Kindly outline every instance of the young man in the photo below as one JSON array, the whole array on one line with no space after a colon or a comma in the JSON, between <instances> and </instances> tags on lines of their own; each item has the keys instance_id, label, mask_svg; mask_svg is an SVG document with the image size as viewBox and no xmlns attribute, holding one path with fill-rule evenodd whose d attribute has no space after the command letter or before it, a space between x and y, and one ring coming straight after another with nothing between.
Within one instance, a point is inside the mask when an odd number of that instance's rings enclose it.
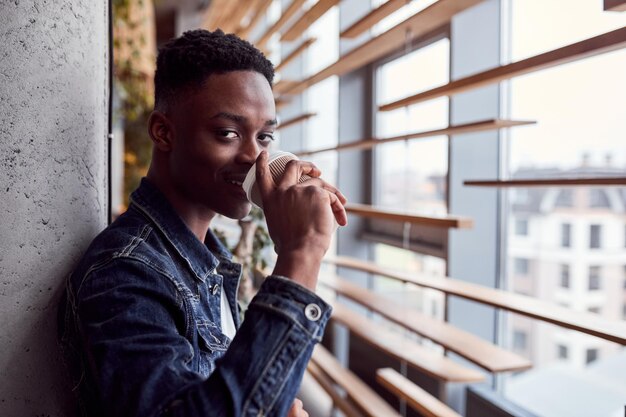
<instances>
[{"instance_id":1,"label":"young man","mask_svg":"<svg viewBox=\"0 0 626 417\"><path fill-rule=\"evenodd\" d=\"M294 398L315 343L321 339L331 308L314 293L321 260L328 247L335 222L346 225L345 199L338 190L318 178L321 173L312 163L296 161L289 164L282 179L275 185L267 167L267 153L277 123L272 90L273 66L255 47L233 35L196 29L166 44L159 52L155 77L155 109L147 126L154 146L150 171L131 196L130 208L94 240L67 282L66 293L59 312L60 339L79 392L80 413L92 416L307 416ZM236 295L241 266L230 261L231 256L208 229L216 213L238 219L247 215L251 207L240 184L255 162L268 228L278 252L277 265L249 306L244 323L239 324ZM298 185L302 173L314 178Z\"/></svg>"}]
</instances>

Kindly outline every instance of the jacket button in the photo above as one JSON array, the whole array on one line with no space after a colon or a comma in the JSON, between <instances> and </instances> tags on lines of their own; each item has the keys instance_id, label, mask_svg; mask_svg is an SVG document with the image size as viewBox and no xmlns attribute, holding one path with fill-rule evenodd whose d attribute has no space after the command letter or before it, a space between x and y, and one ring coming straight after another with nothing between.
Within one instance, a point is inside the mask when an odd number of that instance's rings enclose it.
<instances>
[{"instance_id":1,"label":"jacket button","mask_svg":"<svg viewBox=\"0 0 626 417\"><path fill-rule=\"evenodd\" d=\"M216 295L219 289L219 285L218 284L214 284L211 291L212 293L212 295Z\"/></svg>"},{"instance_id":2,"label":"jacket button","mask_svg":"<svg viewBox=\"0 0 626 417\"><path fill-rule=\"evenodd\" d=\"M322 314L321 309L318 305L311 303L312 304L308 304L305 308L305 314L306 318L312 321L318 321L320 318Z\"/></svg>"}]
</instances>

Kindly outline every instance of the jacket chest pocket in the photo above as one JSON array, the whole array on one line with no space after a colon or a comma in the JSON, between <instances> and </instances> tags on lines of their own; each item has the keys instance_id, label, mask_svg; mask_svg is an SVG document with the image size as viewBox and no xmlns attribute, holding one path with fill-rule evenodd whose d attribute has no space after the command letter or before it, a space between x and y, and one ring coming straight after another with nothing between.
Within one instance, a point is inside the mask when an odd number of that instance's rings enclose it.
<instances>
[{"instance_id":1,"label":"jacket chest pocket","mask_svg":"<svg viewBox=\"0 0 626 417\"><path fill-rule=\"evenodd\" d=\"M203 323L198 325L197 330L198 334L199 354L199 373L206 378L215 370L215 362L223 356L228 347L230 340L212 323Z\"/></svg>"}]
</instances>

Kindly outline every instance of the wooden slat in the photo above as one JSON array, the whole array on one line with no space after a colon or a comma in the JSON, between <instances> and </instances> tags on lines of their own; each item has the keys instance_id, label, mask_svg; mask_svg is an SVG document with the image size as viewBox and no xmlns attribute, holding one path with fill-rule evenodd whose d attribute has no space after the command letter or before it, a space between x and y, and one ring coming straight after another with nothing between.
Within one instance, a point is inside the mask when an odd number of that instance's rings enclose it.
<instances>
[{"instance_id":1,"label":"wooden slat","mask_svg":"<svg viewBox=\"0 0 626 417\"><path fill-rule=\"evenodd\" d=\"M241 22L244 17L252 10L252 8L257 6L257 0L244 0L246 1L239 2L235 8L231 11L230 15L223 20L222 29L227 33L233 32L241 26Z\"/></svg>"},{"instance_id":2,"label":"wooden slat","mask_svg":"<svg viewBox=\"0 0 626 417\"><path fill-rule=\"evenodd\" d=\"M281 61L275 68L275 71L278 72L286 66L302 53L311 45L318 39L314 37L305 40L305 41L284 58ZM295 84L291 86L292 88Z\"/></svg>"},{"instance_id":3,"label":"wooden slat","mask_svg":"<svg viewBox=\"0 0 626 417\"><path fill-rule=\"evenodd\" d=\"M441 401L427 392L392 368L385 368L376 370L376 380L383 386L398 397L405 400L409 406L425 417L462 417L456 412Z\"/></svg>"},{"instance_id":4,"label":"wooden slat","mask_svg":"<svg viewBox=\"0 0 626 417\"><path fill-rule=\"evenodd\" d=\"M453 126L441 129L433 130L429 131L415 132L397 136L384 138L371 138L347 143L343 143L337 146L297 153L301 156L330 151L339 151L355 149L359 149L363 150L372 148L379 145L391 142L402 141L411 139L428 138L441 135L454 135L491 130L533 124L537 122L533 121L521 121L497 119L491 119L482 121Z\"/></svg>"},{"instance_id":5,"label":"wooden slat","mask_svg":"<svg viewBox=\"0 0 626 417\"><path fill-rule=\"evenodd\" d=\"M438 277L430 275L391 270L369 262L347 257L324 258L324 262L377 275L416 285L441 291L449 295L453 295L532 318L544 321L566 328L582 332L624 345L626 345L626 321L607 320L592 313L576 311L531 297L490 288L446 277Z\"/></svg>"},{"instance_id":6,"label":"wooden slat","mask_svg":"<svg viewBox=\"0 0 626 417\"><path fill-rule=\"evenodd\" d=\"M300 115L291 119L289 119L279 124L276 129L281 129L301 122L317 115L317 113L307 113Z\"/></svg>"},{"instance_id":7,"label":"wooden slat","mask_svg":"<svg viewBox=\"0 0 626 417\"><path fill-rule=\"evenodd\" d=\"M267 42L273 34L277 32L286 24L289 19L293 16L301 9L304 4L306 0L292 0L291 4L287 8L282 14L276 22L265 32L255 44L258 48L262 48Z\"/></svg>"},{"instance_id":8,"label":"wooden slat","mask_svg":"<svg viewBox=\"0 0 626 417\"><path fill-rule=\"evenodd\" d=\"M205 28L209 30L216 30L216 23L219 19L224 10L227 0L214 0L206 10L204 14L202 25Z\"/></svg>"},{"instance_id":9,"label":"wooden slat","mask_svg":"<svg viewBox=\"0 0 626 417\"><path fill-rule=\"evenodd\" d=\"M626 186L626 177L588 177L584 178L580 177L578 178L553 178L531 179L497 180L478 180L464 181L464 185L469 186L496 187L539 187L562 186Z\"/></svg>"},{"instance_id":10,"label":"wooden slat","mask_svg":"<svg viewBox=\"0 0 626 417\"><path fill-rule=\"evenodd\" d=\"M335 357L322 346L319 343L315 348L312 357L312 361L333 381L346 391L348 396L361 412L366 415L372 417L401 417L398 413L374 391L353 373L349 370L342 367Z\"/></svg>"},{"instance_id":11,"label":"wooden slat","mask_svg":"<svg viewBox=\"0 0 626 417\"><path fill-rule=\"evenodd\" d=\"M276 94L280 95L281 92L297 83L298 82L294 80L290 80L282 79L280 81L276 83L273 87L273 92Z\"/></svg>"},{"instance_id":12,"label":"wooden slat","mask_svg":"<svg viewBox=\"0 0 626 417\"><path fill-rule=\"evenodd\" d=\"M329 395L333 401L334 406L338 408L348 417L362 417L362 414L346 399L341 396L334 387L332 382L314 362L310 361L307 366L307 370L309 373Z\"/></svg>"},{"instance_id":13,"label":"wooden slat","mask_svg":"<svg viewBox=\"0 0 626 417\"><path fill-rule=\"evenodd\" d=\"M473 227L473 220L469 218L457 216L426 216L414 214L388 209L378 208L374 206L359 204L351 204L345 206L346 212L364 217L395 221L434 227L466 229Z\"/></svg>"},{"instance_id":14,"label":"wooden slat","mask_svg":"<svg viewBox=\"0 0 626 417\"><path fill-rule=\"evenodd\" d=\"M607 11L626 11L626 0L604 0L604 10Z\"/></svg>"},{"instance_id":15,"label":"wooden slat","mask_svg":"<svg viewBox=\"0 0 626 417\"><path fill-rule=\"evenodd\" d=\"M338 4L340 0L319 0L308 10L288 29L281 35L281 41L296 41L304 32L308 28L334 6Z\"/></svg>"},{"instance_id":16,"label":"wooden slat","mask_svg":"<svg viewBox=\"0 0 626 417\"><path fill-rule=\"evenodd\" d=\"M273 0L259 0L257 7L253 9L250 21L248 22L247 26L238 29L236 33L239 36L245 39L248 39L250 33L258 23L265 14L267 10L272 3Z\"/></svg>"},{"instance_id":17,"label":"wooden slat","mask_svg":"<svg viewBox=\"0 0 626 417\"><path fill-rule=\"evenodd\" d=\"M407 43L407 33L411 34L413 38L417 38L436 29L449 22L454 15L483 1L484 0L440 0L432 5L410 17L406 20L382 34L368 41L342 56L334 63L308 78L286 93L291 94L298 94L315 84L333 75L342 75L372 62L387 55Z\"/></svg>"},{"instance_id":18,"label":"wooden slat","mask_svg":"<svg viewBox=\"0 0 626 417\"><path fill-rule=\"evenodd\" d=\"M383 19L401 8L405 5L409 3L410 0L389 0L371 11L340 33L340 37L345 38L355 38L371 28Z\"/></svg>"},{"instance_id":19,"label":"wooden slat","mask_svg":"<svg viewBox=\"0 0 626 417\"><path fill-rule=\"evenodd\" d=\"M215 14L215 18L213 22L213 30L220 28L220 30L225 23L229 15L237 8L239 2L238 0L232 1L229 0L215 5L217 9Z\"/></svg>"},{"instance_id":20,"label":"wooden slat","mask_svg":"<svg viewBox=\"0 0 626 417\"><path fill-rule=\"evenodd\" d=\"M533 72L546 69L620 49L626 46L626 27L591 38L516 62L453 81L445 85L386 104L379 107L379 111L388 111L440 97L456 94Z\"/></svg>"},{"instance_id":21,"label":"wooden slat","mask_svg":"<svg viewBox=\"0 0 626 417\"><path fill-rule=\"evenodd\" d=\"M446 357L426 349L417 343L399 334L394 332L338 303L333 303L332 319L348 327L351 333L357 335L375 348L401 361L406 361L407 365L423 373L443 382L462 382L467 383L484 381L484 374L478 371L463 366Z\"/></svg>"},{"instance_id":22,"label":"wooden slat","mask_svg":"<svg viewBox=\"0 0 626 417\"><path fill-rule=\"evenodd\" d=\"M281 109L282 108L291 103L292 99L284 96L282 96L275 99L275 105L277 110Z\"/></svg>"},{"instance_id":23,"label":"wooden slat","mask_svg":"<svg viewBox=\"0 0 626 417\"><path fill-rule=\"evenodd\" d=\"M397 302L330 274L325 274L320 277L320 283L380 314L390 320L437 343L485 369L491 372L499 372L521 370L531 367L531 363L527 359L492 344L470 333L411 309L399 306Z\"/></svg>"}]
</instances>

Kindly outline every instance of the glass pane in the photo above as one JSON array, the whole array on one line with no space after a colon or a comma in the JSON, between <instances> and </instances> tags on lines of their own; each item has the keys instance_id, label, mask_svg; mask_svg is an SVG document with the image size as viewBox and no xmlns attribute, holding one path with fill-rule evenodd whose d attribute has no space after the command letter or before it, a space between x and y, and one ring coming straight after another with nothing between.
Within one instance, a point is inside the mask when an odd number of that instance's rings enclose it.
<instances>
[{"instance_id":1,"label":"glass pane","mask_svg":"<svg viewBox=\"0 0 626 417\"><path fill-rule=\"evenodd\" d=\"M520 292L573 310L592 313L608 320L624 320L626 302L624 260L626 256L624 225L626 221L626 193L619 187L520 188L509 192L507 267L506 287L511 291ZM510 83L511 119L537 120L537 125L510 130L510 178L598 176L602 175L625 176L626 170L626 49L609 53L513 79ZM615 364L624 360L622 346L595 337L517 315L508 314L505 334L506 346L533 361L533 369L504 377L504 393L509 399L541 417L593 415L599 417L622 415L626 382L614 374ZM511 0L511 41L513 62L518 60L625 26L626 14L603 12L602 1L536 0ZM521 218L526 220L526 234L514 232L523 228L516 222Z\"/></svg>"},{"instance_id":2,"label":"glass pane","mask_svg":"<svg viewBox=\"0 0 626 417\"><path fill-rule=\"evenodd\" d=\"M382 206L415 211L428 215L443 214L447 213L446 196L448 152L447 136L435 136L428 138L389 143L376 147L377 173L375 187L375 202ZM443 39L382 65L377 72L377 103L382 104L447 83L449 79L449 39ZM381 138L445 128L448 124L448 100L446 97L387 112L378 112L376 120L376 136Z\"/></svg>"}]
</instances>

